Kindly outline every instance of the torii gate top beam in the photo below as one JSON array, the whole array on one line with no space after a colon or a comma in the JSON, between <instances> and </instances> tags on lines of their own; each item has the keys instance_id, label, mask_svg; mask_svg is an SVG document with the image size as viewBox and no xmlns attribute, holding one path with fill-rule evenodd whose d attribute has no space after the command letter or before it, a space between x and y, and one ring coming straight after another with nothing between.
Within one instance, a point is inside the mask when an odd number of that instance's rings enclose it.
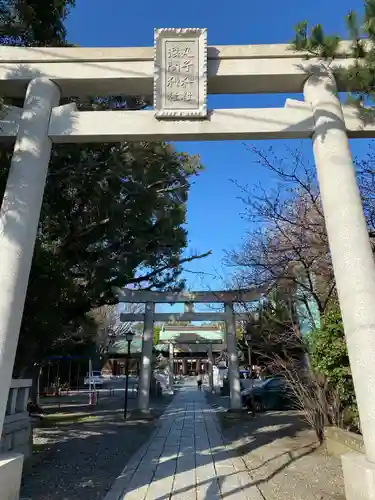
<instances>
[{"instance_id":1,"label":"torii gate top beam","mask_svg":"<svg viewBox=\"0 0 375 500\"><path fill-rule=\"evenodd\" d=\"M246 290L216 291L173 292L143 291L126 289L124 290L115 290L120 302L131 303L146 303L148 302L161 303L245 303L251 302L259 299L266 291L266 287L262 288L257 288Z\"/></svg>"},{"instance_id":2,"label":"torii gate top beam","mask_svg":"<svg viewBox=\"0 0 375 500\"><path fill-rule=\"evenodd\" d=\"M32 78L44 76L55 82L61 90L63 96L73 96L82 97L96 95L142 95L151 96L153 92L154 68L154 49L150 47L142 48L70 48L11 47L1 46L0 51L0 94L12 97L23 97L28 83ZM269 45L219 46L208 46L208 94L277 93L290 93L301 92L310 66L320 62L313 59L306 60L304 54L293 52L287 44L273 44ZM352 59L336 59L330 67L333 72L352 64ZM344 53L347 48L348 42L343 42L340 47Z\"/></svg>"}]
</instances>

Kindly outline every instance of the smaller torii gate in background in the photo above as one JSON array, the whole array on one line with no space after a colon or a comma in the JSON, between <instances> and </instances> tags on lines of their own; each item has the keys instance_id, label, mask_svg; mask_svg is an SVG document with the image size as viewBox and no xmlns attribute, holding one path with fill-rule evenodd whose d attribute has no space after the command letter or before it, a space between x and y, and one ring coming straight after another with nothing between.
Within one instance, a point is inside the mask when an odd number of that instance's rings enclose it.
<instances>
[{"instance_id":1,"label":"smaller torii gate in background","mask_svg":"<svg viewBox=\"0 0 375 500\"><path fill-rule=\"evenodd\" d=\"M154 322L179 321L220 321L225 323L225 338L228 354L228 368L231 409L241 409L241 398L238 359L236 340L236 319L241 319L241 314L235 312L235 304L241 304L253 302L261 297L263 289L253 289L251 290L176 292L164 292L125 290L119 292L119 301L125 303L145 303L145 313L121 313L121 321L128 322L144 321L138 397L138 409L143 412L149 412L149 400L151 376L151 365L153 346L153 336ZM167 303L171 304L180 303L185 303L185 313L155 313L155 307L156 303ZM215 311L209 312L195 312L194 303L213 303L224 304L224 312Z\"/></svg>"}]
</instances>

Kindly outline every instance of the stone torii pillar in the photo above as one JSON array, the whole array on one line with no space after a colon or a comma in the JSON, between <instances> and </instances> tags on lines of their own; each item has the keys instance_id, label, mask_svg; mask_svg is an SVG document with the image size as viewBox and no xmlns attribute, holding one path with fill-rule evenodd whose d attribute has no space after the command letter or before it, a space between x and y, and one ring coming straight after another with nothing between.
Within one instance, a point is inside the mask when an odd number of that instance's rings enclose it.
<instances>
[{"instance_id":1,"label":"stone torii pillar","mask_svg":"<svg viewBox=\"0 0 375 500\"><path fill-rule=\"evenodd\" d=\"M149 410L150 389L152 365L153 337L155 304L151 302L145 303L144 328L142 342L142 350L140 366L140 373L138 395L138 409L142 412L148 412Z\"/></svg>"},{"instance_id":2,"label":"stone torii pillar","mask_svg":"<svg viewBox=\"0 0 375 500\"><path fill-rule=\"evenodd\" d=\"M225 311L226 317L225 324L226 340L228 355L228 371L230 390L230 395L231 409L238 410L242 408L241 394L239 374L238 355L236 341L236 326L235 315L233 307L233 304L225 304Z\"/></svg>"},{"instance_id":3,"label":"stone torii pillar","mask_svg":"<svg viewBox=\"0 0 375 500\"><path fill-rule=\"evenodd\" d=\"M0 213L0 378L0 435L2 431L18 341L37 230L50 158L52 142L48 136L48 130L52 108L59 105L60 92L57 86L47 78L36 78L29 83L26 93L22 115Z\"/></svg>"},{"instance_id":4,"label":"stone torii pillar","mask_svg":"<svg viewBox=\"0 0 375 500\"><path fill-rule=\"evenodd\" d=\"M214 387L213 380L213 355L212 344L209 344L208 351L208 376L209 386L210 392L212 392Z\"/></svg>"},{"instance_id":5,"label":"stone torii pillar","mask_svg":"<svg viewBox=\"0 0 375 500\"><path fill-rule=\"evenodd\" d=\"M0 436L2 433L23 312L41 208L50 157L52 142L48 136L49 125L52 108L59 105L60 92L57 86L47 78L38 78L31 81L28 85L13 155L0 213L0 381ZM0 485L5 498L18 498L21 481L23 455L16 453L0 455L0 475L2 479L8 478Z\"/></svg>"},{"instance_id":6,"label":"stone torii pillar","mask_svg":"<svg viewBox=\"0 0 375 500\"><path fill-rule=\"evenodd\" d=\"M315 130L313 136L313 147L324 214L337 289L344 327L366 454L350 453L342 456L342 460L347 500L375 500L375 265L349 145L341 104L337 96L336 82L332 75L323 67L311 75L306 82L304 88L305 101L311 105L315 122Z\"/></svg>"},{"instance_id":7,"label":"stone torii pillar","mask_svg":"<svg viewBox=\"0 0 375 500\"><path fill-rule=\"evenodd\" d=\"M169 387L170 391L173 391L174 375L174 347L173 343L169 343L169 358L168 362L169 378Z\"/></svg>"}]
</instances>

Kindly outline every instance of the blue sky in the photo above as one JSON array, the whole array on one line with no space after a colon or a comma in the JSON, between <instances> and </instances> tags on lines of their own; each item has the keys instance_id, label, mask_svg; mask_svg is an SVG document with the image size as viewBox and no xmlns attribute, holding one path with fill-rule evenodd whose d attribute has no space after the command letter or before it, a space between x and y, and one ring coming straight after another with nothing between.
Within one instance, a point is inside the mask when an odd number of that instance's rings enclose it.
<instances>
[{"instance_id":1,"label":"blue sky","mask_svg":"<svg viewBox=\"0 0 375 500\"><path fill-rule=\"evenodd\" d=\"M230 2L206 0L173 1L169 0L144 0L138 3L121 0L76 0L77 6L70 15L67 24L69 41L87 47L153 46L153 28L174 27L195 27L208 28L208 44L215 45L286 43L293 37L293 26L303 19L312 24L322 23L327 32L333 32L345 36L344 17L351 8L362 12L363 2L359 0L312 0L299 1L295 0L269 1L234 0ZM177 143L178 148L193 154L200 154L205 170L196 180L191 189L188 208L189 249L204 252L212 249L213 255L188 267L192 272L186 273L189 289L220 288L223 284L220 276L227 274L221 263L225 250L238 246L248 226L239 216L244 207L238 198L239 192L230 179L249 185L261 181L264 186L271 186L272 180L254 164L254 159L242 142L229 141L225 142L207 142ZM210 96L208 103L210 108L268 107L283 107L287 95ZM256 146L267 148L271 145L282 153L286 145L294 147L302 146L307 156L311 157L309 142L257 141ZM352 151L355 156L367 153L368 140L351 141Z\"/></svg>"}]
</instances>

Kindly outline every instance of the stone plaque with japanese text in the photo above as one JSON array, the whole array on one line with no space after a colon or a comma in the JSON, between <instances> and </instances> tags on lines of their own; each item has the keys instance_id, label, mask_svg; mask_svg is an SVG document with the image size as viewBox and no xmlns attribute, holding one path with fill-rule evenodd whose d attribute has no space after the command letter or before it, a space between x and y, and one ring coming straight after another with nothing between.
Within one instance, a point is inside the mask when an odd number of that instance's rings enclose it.
<instances>
[{"instance_id":1,"label":"stone plaque with japanese text","mask_svg":"<svg viewBox=\"0 0 375 500\"><path fill-rule=\"evenodd\" d=\"M155 30L155 64L154 87L154 105L156 118L193 118L206 117L207 113L207 29L200 29L190 28L188 29L161 29Z\"/></svg>"}]
</instances>

